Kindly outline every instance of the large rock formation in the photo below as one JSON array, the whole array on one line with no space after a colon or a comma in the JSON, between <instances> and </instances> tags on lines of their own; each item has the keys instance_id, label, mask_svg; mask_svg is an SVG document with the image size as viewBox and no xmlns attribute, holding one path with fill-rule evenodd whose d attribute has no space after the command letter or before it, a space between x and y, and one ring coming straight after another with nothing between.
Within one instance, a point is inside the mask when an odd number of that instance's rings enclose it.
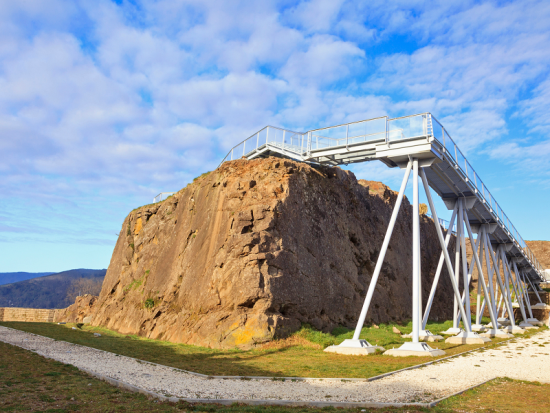
<instances>
[{"instance_id":1,"label":"large rock formation","mask_svg":"<svg viewBox=\"0 0 550 413\"><path fill-rule=\"evenodd\" d=\"M353 173L330 167L316 167L292 161L270 158L226 162L220 168L200 178L163 202L139 208L131 212L125 220L108 269L92 322L120 332L213 347L246 347L290 334L306 322L326 332L339 325L354 327L376 262L397 194L379 182L357 181ZM377 323L411 319L411 206L405 198L395 229L367 319ZM421 215L423 299L426 303L440 251L433 220ZM432 311L432 316L446 319L452 317L452 288L445 272Z\"/></svg>"}]
</instances>

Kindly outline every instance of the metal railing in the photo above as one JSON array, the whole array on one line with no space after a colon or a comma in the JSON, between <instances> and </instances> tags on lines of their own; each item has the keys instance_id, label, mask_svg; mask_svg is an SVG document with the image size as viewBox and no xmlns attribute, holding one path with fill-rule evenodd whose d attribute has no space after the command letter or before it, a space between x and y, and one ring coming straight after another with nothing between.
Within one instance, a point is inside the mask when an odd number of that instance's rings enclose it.
<instances>
[{"instance_id":1,"label":"metal railing","mask_svg":"<svg viewBox=\"0 0 550 413\"><path fill-rule=\"evenodd\" d=\"M543 269L532 252L465 157L442 125L429 113L424 113L392 119L383 117L345 124L323 128L301 133L270 126L264 128L232 148L220 164L226 161L253 156L275 146L282 153L299 160L310 160L315 157L315 152L331 148L347 147L366 142L383 141L389 144L418 138L434 139L442 146L444 155L477 197L486 207L494 219L540 275Z\"/></svg>"},{"instance_id":2,"label":"metal railing","mask_svg":"<svg viewBox=\"0 0 550 413\"><path fill-rule=\"evenodd\" d=\"M299 156L305 154L307 147L307 133L300 133L271 126L267 126L232 148L220 164L226 161L238 159L249 156L254 152L259 152L264 149L267 149L268 145L272 145Z\"/></svg>"},{"instance_id":3,"label":"metal railing","mask_svg":"<svg viewBox=\"0 0 550 413\"><path fill-rule=\"evenodd\" d=\"M462 178L470 187L472 191L485 205L495 220L514 243L523 253L525 257L537 271L541 274L543 269L539 262L502 209L491 194L483 182L457 146L443 126L430 114L428 113L430 125L428 127L434 137L442 146L447 159L462 176Z\"/></svg>"},{"instance_id":4,"label":"metal railing","mask_svg":"<svg viewBox=\"0 0 550 413\"><path fill-rule=\"evenodd\" d=\"M441 218L438 217L438 221L442 228L447 231L449 230L450 222ZM456 223L453 224L452 233L455 234L456 234ZM426 213L425 215L433 219L433 217L430 213Z\"/></svg>"},{"instance_id":5,"label":"metal railing","mask_svg":"<svg viewBox=\"0 0 550 413\"><path fill-rule=\"evenodd\" d=\"M155 197L154 198L153 203L161 202L174 194L176 193L174 192L162 192Z\"/></svg>"}]
</instances>

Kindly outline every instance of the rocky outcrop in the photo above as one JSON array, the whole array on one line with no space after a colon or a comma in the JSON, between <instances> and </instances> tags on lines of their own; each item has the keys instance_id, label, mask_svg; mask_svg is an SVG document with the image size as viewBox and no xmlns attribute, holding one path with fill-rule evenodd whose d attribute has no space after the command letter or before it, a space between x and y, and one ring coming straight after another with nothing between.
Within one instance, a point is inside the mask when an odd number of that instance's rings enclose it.
<instances>
[{"instance_id":1,"label":"rocky outcrop","mask_svg":"<svg viewBox=\"0 0 550 413\"><path fill-rule=\"evenodd\" d=\"M90 323L93 317L94 307L99 297L88 294L76 297L75 303L64 309L56 310L55 313L54 322L86 323Z\"/></svg>"},{"instance_id":2,"label":"rocky outcrop","mask_svg":"<svg viewBox=\"0 0 550 413\"><path fill-rule=\"evenodd\" d=\"M219 348L239 346L244 348L290 334L306 322L326 332L339 325L354 327L362 305L379 252L397 194L381 183L355 179L353 173L336 168L312 166L288 160L268 159L228 161L207 176L202 176L167 200L133 210L125 220L107 272L92 323L125 333ZM411 206L405 198L366 322L378 323L411 319ZM421 215L423 300L427 299L440 251L433 220ZM446 319L452 317L451 285L445 272L432 309L432 316Z\"/></svg>"}]
</instances>

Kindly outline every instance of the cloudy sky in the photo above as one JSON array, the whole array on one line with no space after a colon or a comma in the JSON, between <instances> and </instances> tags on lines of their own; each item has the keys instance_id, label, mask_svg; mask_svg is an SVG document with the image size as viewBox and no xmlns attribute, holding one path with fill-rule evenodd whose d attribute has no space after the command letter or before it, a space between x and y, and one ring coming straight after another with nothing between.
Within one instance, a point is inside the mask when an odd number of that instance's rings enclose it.
<instances>
[{"instance_id":1,"label":"cloudy sky","mask_svg":"<svg viewBox=\"0 0 550 413\"><path fill-rule=\"evenodd\" d=\"M195 0L143 1L7 0L0 3L0 271L59 271L71 268L106 268L124 217L132 208L149 203L158 192L178 190L203 172L214 169L230 147L268 124L301 130L386 115L391 117L430 111L442 122L525 239L550 239L550 191L550 1L483 2L446 0L441 2L356 0L269 1ZM353 168L359 178L381 180L398 189L401 172L373 163Z\"/></svg>"}]
</instances>

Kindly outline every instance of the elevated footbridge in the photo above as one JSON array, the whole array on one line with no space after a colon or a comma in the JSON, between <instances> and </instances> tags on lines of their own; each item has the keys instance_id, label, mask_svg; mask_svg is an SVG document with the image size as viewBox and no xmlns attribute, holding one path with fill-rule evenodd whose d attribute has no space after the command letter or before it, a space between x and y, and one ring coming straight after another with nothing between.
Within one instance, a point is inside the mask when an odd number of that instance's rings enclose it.
<instances>
[{"instance_id":1,"label":"elevated footbridge","mask_svg":"<svg viewBox=\"0 0 550 413\"><path fill-rule=\"evenodd\" d=\"M242 158L250 159L274 156L311 163L337 166L368 161L378 160L390 167L406 168L412 158L417 159L425 173L429 185L442 199L451 210L458 199L462 199L465 206L464 216L475 234L481 226L488 228L488 238L495 248L501 245L509 262L513 260L519 271L533 283L538 284L542 279L544 270L517 230L443 126L429 112L400 118L382 117L318 129L301 133L270 126L264 128L232 148L222 162Z\"/></svg>"}]
</instances>

